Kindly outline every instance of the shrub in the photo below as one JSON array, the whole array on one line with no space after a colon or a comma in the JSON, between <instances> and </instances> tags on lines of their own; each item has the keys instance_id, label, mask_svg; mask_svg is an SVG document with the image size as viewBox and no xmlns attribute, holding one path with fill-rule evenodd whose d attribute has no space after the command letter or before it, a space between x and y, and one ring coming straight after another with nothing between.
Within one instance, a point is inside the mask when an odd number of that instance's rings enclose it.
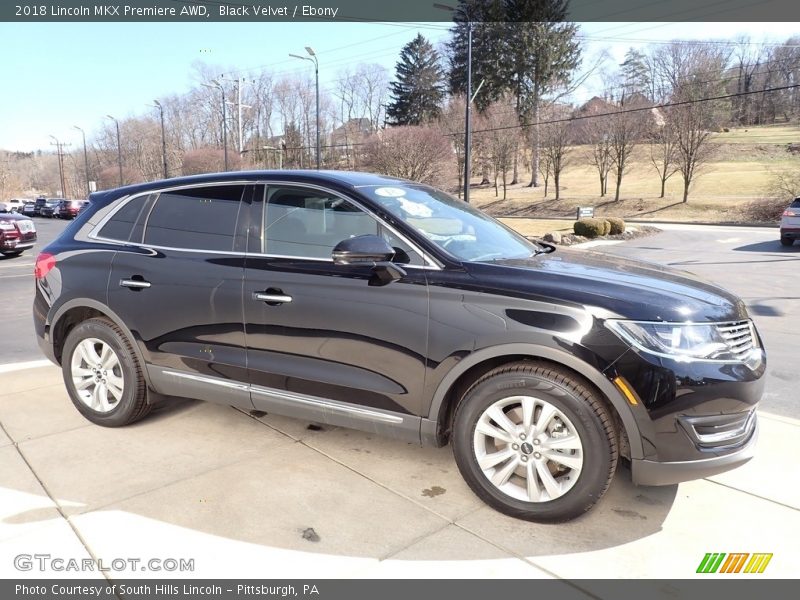
<instances>
[{"instance_id":1,"label":"shrub","mask_svg":"<svg viewBox=\"0 0 800 600\"><path fill-rule=\"evenodd\" d=\"M593 238L604 235L605 228L608 223L604 220L593 218L586 218L574 222L573 229L575 234L589 238Z\"/></svg>"},{"instance_id":2,"label":"shrub","mask_svg":"<svg viewBox=\"0 0 800 600\"><path fill-rule=\"evenodd\" d=\"M611 225L609 221L605 219L601 219L601 220L603 224L603 231L602 235L606 236L610 234L611 230Z\"/></svg>"},{"instance_id":3,"label":"shrub","mask_svg":"<svg viewBox=\"0 0 800 600\"><path fill-rule=\"evenodd\" d=\"M609 217L605 219L610 225L610 235L618 235L624 233L626 225L623 219L614 217Z\"/></svg>"}]
</instances>

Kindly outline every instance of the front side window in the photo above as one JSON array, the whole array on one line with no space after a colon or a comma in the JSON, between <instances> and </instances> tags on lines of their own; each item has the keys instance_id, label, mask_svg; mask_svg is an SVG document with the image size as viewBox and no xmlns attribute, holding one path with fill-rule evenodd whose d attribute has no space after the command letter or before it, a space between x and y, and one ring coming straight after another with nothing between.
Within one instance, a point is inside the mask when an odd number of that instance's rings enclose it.
<instances>
[{"instance_id":1,"label":"front side window","mask_svg":"<svg viewBox=\"0 0 800 600\"><path fill-rule=\"evenodd\" d=\"M323 259L330 259L333 248L340 242L351 237L369 234L383 236L396 251L395 262L422 265L422 258L404 242L384 227L373 217L352 203L340 197L319 190L288 186L268 188L266 202L263 246L263 252L271 255Z\"/></svg>"},{"instance_id":2,"label":"front side window","mask_svg":"<svg viewBox=\"0 0 800 600\"><path fill-rule=\"evenodd\" d=\"M395 186L364 186L359 189L396 218L405 222L419 233L462 261L478 261L529 257L538 250L537 246L470 205L443 192L427 186L401 183Z\"/></svg>"},{"instance_id":3,"label":"front side window","mask_svg":"<svg viewBox=\"0 0 800 600\"><path fill-rule=\"evenodd\" d=\"M218 185L170 191L161 193L147 219L144 243L164 247L211 251L233 251L235 229L244 190L243 185Z\"/></svg>"}]
</instances>

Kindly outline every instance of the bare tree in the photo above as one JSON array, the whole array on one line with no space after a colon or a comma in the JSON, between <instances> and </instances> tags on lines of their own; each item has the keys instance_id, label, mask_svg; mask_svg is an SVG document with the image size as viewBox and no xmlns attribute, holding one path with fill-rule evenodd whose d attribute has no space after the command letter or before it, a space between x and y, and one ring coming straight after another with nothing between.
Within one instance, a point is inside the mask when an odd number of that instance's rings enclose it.
<instances>
[{"instance_id":1,"label":"bare tree","mask_svg":"<svg viewBox=\"0 0 800 600\"><path fill-rule=\"evenodd\" d=\"M621 185L624 173L628 170L631 156L634 149L642 137L646 125L647 113L636 110L629 112L633 109L642 108L643 104L634 100L628 104L622 100L616 112L609 118L611 127L609 132L610 146L610 156L612 161L616 181L614 202L619 201Z\"/></svg>"},{"instance_id":2,"label":"bare tree","mask_svg":"<svg viewBox=\"0 0 800 600\"><path fill-rule=\"evenodd\" d=\"M587 159L594 166L598 173L600 186L600 196L606 196L609 174L613 165L612 146L611 136L609 132L611 128L610 120L606 115L584 119L580 128L584 141L588 143Z\"/></svg>"},{"instance_id":3,"label":"bare tree","mask_svg":"<svg viewBox=\"0 0 800 600\"><path fill-rule=\"evenodd\" d=\"M571 144L573 136L572 122L566 118L568 113L566 107L552 107L546 114L545 120L550 122L541 125L540 139L542 156L546 156L545 162L549 164L549 171L552 176L555 193L555 200L560 199L560 181L563 170L567 166L572 149Z\"/></svg>"},{"instance_id":4,"label":"bare tree","mask_svg":"<svg viewBox=\"0 0 800 600\"><path fill-rule=\"evenodd\" d=\"M660 198L665 198L666 181L678 171L676 139L674 124L670 118L663 115L667 113L659 113L659 119L649 131L649 155L650 161L658 174L661 185Z\"/></svg>"},{"instance_id":5,"label":"bare tree","mask_svg":"<svg viewBox=\"0 0 800 600\"><path fill-rule=\"evenodd\" d=\"M465 108L463 95L451 96L441 113L438 122L442 131L446 136L453 149L453 156L455 159L458 183L457 195L460 199L463 188L464 160L465 153L464 150L464 118ZM470 121L474 123L474 116Z\"/></svg>"},{"instance_id":6,"label":"bare tree","mask_svg":"<svg viewBox=\"0 0 800 600\"><path fill-rule=\"evenodd\" d=\"M434 127L410 126L403 126L387 129L381 137L375 135L368 145L367 152L370 166L378 172L394 176L432 184L442 183L445 179L445 164L451 160L452 150L445 136Z\"/></svg>"},{"instance_id":7,"label":"bare tree","mask_svg":"<svg viewBox=\"0 0 800 600\"><path fill-rule=\"evenodd\" d=\"M488 130L480 137L485 137L486 152L488 160L494 171L495 189L497 195L497 182L498 174L501 178L503 186L503 199L507 199L507 185L508 173L513 167L518 141L517 135L519 122L512 101L505 97L490 105L484 112L485 124L480 127Z\"/></svg>"}]
</instances>

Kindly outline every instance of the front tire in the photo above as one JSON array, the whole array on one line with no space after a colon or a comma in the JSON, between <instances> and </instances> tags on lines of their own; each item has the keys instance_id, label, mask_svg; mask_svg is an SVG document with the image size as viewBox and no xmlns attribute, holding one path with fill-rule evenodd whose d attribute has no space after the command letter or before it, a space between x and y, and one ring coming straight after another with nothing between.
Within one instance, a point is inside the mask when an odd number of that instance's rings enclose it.
<instances>
[{"instance_id":1,"label":"front tire","mask_svg":"<svg viewBox=\"0 0 800 600\"><path fill-rule=\"evenodd\" d=\"M62 356L62 373L71 400L80 413L92 423L108 427L117 427L127 425L141 419L149 413L151 406L147 401L147 391L142 369L133 350L132 343L118 326L103 318L94 318L83 322L72 329L65 340Z\"/></svg>"},{"instance_id":2,"label":"front tire","mask_svg":"<svg viewBox=\"0 0 800 600\"><path fill-rule=\"evenodd\" d=\"M461 474L473 491L485 502L497 510L513 517L540 522L562 522L578 517L590 509L607 490L616 468L618 456L618 442L613 420L608 410L595 392L579 381L567 370L545 363L524 361L496 368L485 375L470 388L456 410L452 438L455 458Z\"/></svg>"}]
</instances>

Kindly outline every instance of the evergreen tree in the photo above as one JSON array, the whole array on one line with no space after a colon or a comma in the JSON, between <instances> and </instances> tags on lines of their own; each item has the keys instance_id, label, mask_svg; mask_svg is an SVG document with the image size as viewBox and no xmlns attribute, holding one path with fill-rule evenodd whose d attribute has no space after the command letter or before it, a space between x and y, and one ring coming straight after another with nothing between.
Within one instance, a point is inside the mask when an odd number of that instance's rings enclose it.
<instances>
[{"instance_id":1,"label":"evergreen tree","mask_svg":"<svg viewBox=\"0 0 800 600\"><path fill-rule=\"evenodd\" d=\"M620 64L620 68L624 84L625 95L628 96L633 93L639 93L651 97L650 88L651 78L646 56L641 52L631 47L625 54L624 61Z\"/></svg>"},{"instance_id":2,"label":"evergreen tree","mask_svg":"<svg viewBox=\"0 0 800 600\"><path fill-rule=\"evenodd\" d=\"M453 92L463 91L466 78L467 29L466 14L473 25L473 88L484 82L474 101L480 111L507 92L513 96L520 121L532 125L528 130L533 162L531 185L538 185L539 127L539 114L544 98L560 86L568 84L581 59L580 46L577 39L578 27L573 23L565 22L569 0L459 0L459 11L454 15L456 23L448 46L450 53L450 87Z\"/></svg>"},{"instance_id":3,"label":"evergreen tree","mask_svg":"<svg viewBox=\"0 0 800 600\"><path fill-rule=\"evenodd\" d=\"M390 83L390 91L393 99L387 107L387 121L393 125L418 125L431 121L438 117L444 97L444 74L438 53L426 38L419 34L413 40L404 46L397 64L395 80Z\"/></svg>"}]
</instances>

